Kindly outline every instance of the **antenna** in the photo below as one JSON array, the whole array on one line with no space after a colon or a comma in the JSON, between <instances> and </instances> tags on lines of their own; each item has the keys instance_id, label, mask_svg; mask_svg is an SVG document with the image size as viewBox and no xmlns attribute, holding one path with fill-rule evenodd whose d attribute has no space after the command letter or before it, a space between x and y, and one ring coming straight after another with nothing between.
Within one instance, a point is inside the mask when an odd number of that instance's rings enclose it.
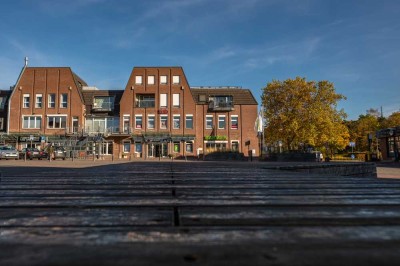
<instances>
[{"instance_id":1,"label":"antenna","mask_svg":"<svg viewBox=\"0 0 400 266\"><path fill-rule=\"evenodd\" d=\"M25 57L25 68L28 64L28 59L29 61L28 57Z\"/></svg>"}]
</instances>

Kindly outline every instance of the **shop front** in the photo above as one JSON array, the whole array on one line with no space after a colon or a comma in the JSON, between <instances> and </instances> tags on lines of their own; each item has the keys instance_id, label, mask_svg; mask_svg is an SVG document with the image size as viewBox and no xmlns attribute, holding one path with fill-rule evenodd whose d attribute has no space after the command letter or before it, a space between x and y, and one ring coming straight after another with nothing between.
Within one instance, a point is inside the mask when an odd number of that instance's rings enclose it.
<instances>
[{"instance_id":1,"label":"shop front","mask_svg":"<svg viewBox=\"0 0 400 266\"><path fill-rule=\"evenodd\" d=\"M390 160L399 161L400 147L400 126L397 127L384 129L377 132L377 137L379 140L379 149L383 160Z\"/></svg>"}]
</instances>

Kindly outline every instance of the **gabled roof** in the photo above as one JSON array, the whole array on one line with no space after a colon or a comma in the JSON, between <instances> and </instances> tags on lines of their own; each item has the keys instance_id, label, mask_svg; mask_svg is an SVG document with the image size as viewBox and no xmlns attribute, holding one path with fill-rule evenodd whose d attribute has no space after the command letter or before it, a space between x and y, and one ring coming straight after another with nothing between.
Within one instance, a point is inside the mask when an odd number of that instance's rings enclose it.
<instances>
[{"instance_id":1,"label":"gabled roof","mask_svg":"<svg viewBox=\"0 0 400 266\"><path fill-rule=\"evenodd\" d=\"M71 70L72 73L74 78L75 82L80 89L82 89L82 86L88 86L87 83L74 72Z\"/></svg>"},{"instance_id":2,"label":"gabled roof","mask_svg":"<svg viewBox=\"0 0 400 266\"><path fill-rule=\"evenodd\" d=\"M236 88L228 87L191 87L191 92L193 97L196 104L206 104L199 101L199 95L206 95L207 100L209 96L233 96L233 105L258 105L258 104L253 95L249 89L245 89L234 87Z\"/></svg>"}]
</instances>

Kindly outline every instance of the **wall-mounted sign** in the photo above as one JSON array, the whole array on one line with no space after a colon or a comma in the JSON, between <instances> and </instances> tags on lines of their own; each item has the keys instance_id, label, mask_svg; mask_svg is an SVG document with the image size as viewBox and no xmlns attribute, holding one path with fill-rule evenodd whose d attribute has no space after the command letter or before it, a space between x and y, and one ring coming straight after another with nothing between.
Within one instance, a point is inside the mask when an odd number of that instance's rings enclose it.
<instances>
[{"instance_id":1,"label":"wall-mounted sign","mask_svg":"<svg viewBox=\"0 0 400 266\"><path fill-rule=\"evenodd\" d=\"M158 114L168 114L168 110L166 109L159 109L158 112Z\"/></svg>"},{"instance_id":2,"label":"wall-mounted sign","mask_svg":"<svg viewBox=\"0 0 400 266\"><path fill-rule=\"evenodd\" d=\"M38 136L34 136L32 135L30 136L26 136L28 137L23 136L19 137L19 142L40 142L41 140L42 139Z\"/></svg>"}]
</instances>

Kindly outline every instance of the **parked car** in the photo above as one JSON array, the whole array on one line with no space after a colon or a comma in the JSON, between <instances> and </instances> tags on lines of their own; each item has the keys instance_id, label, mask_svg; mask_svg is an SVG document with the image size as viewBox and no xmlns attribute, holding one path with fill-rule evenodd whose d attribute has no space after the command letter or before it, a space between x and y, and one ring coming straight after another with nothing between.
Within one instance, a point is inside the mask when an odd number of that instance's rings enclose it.
<instances>
[{"instance_id":1,"label":"parked car","mask_svg":"<svg viewBox=\"0 0 400 266\"><path fill-rule=\"evenodd\" d=\"M56 159L60 159L65 160L66 158L66 150L63 148L65 147L57 146L55 148L54 146L53 158Z\"/></svg>"},{"instance_id":2,"label":"parked car","mask_svg":"<svg viewBox=\"0 0 400 266\"><path fill-rule=\"evenodd\" d=\"M4 146L0 147L0 160L3 159L7 159L5 160L12 159L18 160L19 156L19 154L17 150L14 147L10 146Z\"/></svg>"},{"instance_id":3,"label":"parked car","mask_svg":"<svg viewBox=\"0 0 400 266\"><path fill-rule=\"evenodd\" d=\"M36 148L23 148L19 153L19 157L20 159L24 159L26 155L26 159L27 159L31 160L35 158L39 160L43 159L44 153L43 151L40 151Z\"/></svg>"}]
</instances>

